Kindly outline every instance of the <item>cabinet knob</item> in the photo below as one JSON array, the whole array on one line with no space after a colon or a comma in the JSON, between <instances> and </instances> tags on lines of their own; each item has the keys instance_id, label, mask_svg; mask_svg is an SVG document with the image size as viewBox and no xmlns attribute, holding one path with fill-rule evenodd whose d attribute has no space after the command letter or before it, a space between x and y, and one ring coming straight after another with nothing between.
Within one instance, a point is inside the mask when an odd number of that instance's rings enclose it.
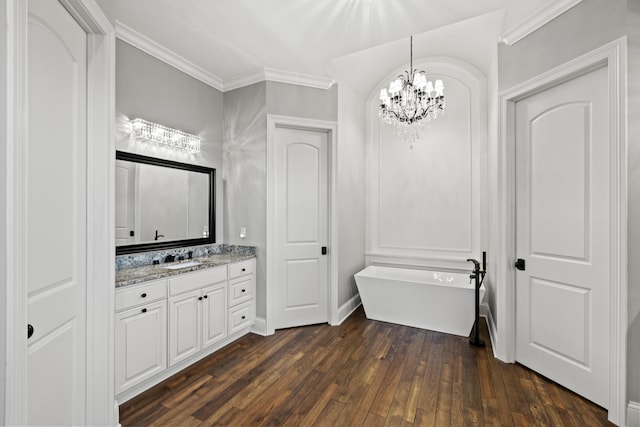
<instances>
[{"instance_id":1,"label":"cabinet knob","mask_svg":"<svg viewBox=\"0 0 640 427\"><path fill-rule=\"evenodd\" d=\"M246 317L244 314L241 318L244 320Z\"/></svg>"},{"instance_id":2,"label":"cabinet knob","mask_svg":"<svg viewBox=\"0 0 640 427\"><path fill-rule=\"evenodd\" d=\"M242 294L243 293L247 291L244 289L241 290Z\"/></svg>"},{"instance_id":3,"label":"cabinet knob","mask_svg":"<svg viewBox=\"0 0 640 427\"><path fill-rule=\"evenodd\" d=\"M207 299L208 297L208 295L204 295L204 298Z\"/></svg>"},{"instance_id":4,"label":"cabinet knob","mask_svg":"<svg viewBox=\"0 0 640 427\"><path fill-rule=\"evenodd\" d=\"M202 296L197 299L201 300L203 299L203 298Z\"/></svg>"},{"instance_id":5,"label":"cabinet knob","mask_svg":"<svg viewBox=\"0 0 640 427\"><path fill-rule=\"evenodd\" d=\"M246 268L242 268L242 272L245 272L246 270Z\"/></svg>"},{"instance_id":6,"label":"cabinet knob","mask_svg":"<svg viewBox=\"0 0 640 427\"><path fill-rule=\"evenodd\" d=\"M141 311L142 313L146 313L147 311L146 307L145 309L144 307Z\"/></svg>"},{"instance_id":7,"label":"cabinet knob","mask_svg":"<svg viewBox=\"0 0 640 427\"><path fill-rule=\"evenodd\" d=\"M144 293L140 295L142 296L140 297L144 298L148 295L145 293Z\"/></svg>"}]
</instances>

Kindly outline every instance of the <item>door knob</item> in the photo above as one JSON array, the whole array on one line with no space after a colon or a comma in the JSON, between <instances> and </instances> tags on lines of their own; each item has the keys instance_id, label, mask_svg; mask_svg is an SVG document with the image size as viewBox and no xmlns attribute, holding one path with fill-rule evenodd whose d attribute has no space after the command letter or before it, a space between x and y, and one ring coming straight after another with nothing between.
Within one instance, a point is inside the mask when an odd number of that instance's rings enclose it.
<instances>
[{"instance_id":1,"label":"door knob","mask_svg":"<svg viewBox=\"0 0 640 427\"><path fill-rule=\"evenodd\" d=\"M525 260L523 259L517 259L514 265L516 269L524 271L525 269Z\"/></svg>"},{"instance_id":2,"label":"door knob","mask_svg":"<svg viewBox=\"0 0 640 427\"><path fill-rule=\"evenodd\" d=\"M321 249L321 253L322 255L326 255L327 253L327 247L323 246Z\"/></svg>"}]
</instances>

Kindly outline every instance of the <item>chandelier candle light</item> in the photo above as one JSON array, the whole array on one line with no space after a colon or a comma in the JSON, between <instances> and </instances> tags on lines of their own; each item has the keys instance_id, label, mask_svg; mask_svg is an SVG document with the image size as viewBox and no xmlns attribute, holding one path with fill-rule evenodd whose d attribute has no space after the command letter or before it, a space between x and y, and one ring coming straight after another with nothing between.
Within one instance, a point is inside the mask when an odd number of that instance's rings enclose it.
<instances>
[{"instance_id":1,"label":"chandelier candle light","mask_svg":"<svg viewBox=\"0 0 640 427\"><path fill-rule=\"evenodd\" d=\"M442 80L428 81L424 71L417 71L413 66L412 35L410 41L410 68L391 82L388 89L382 89L380 93L380 105L379 116L385 123L393 125L397 133L402 135L405 141L409 142L411 148L428 121L436 118L445 109L444 86Z\"/></svg>"},{"instance_id":2,"label":"chandelier candle light","mask_svg":"<svg viewBox=\"0 0 640 427\"><path fill-rule=\"evenodd\" d=\"M200 140L197 136L185 132L148 121L143 119L137 118L130 122L130 131L135 140L148 142L192 153L200 153Z\"/></svg>"}]
</instances>

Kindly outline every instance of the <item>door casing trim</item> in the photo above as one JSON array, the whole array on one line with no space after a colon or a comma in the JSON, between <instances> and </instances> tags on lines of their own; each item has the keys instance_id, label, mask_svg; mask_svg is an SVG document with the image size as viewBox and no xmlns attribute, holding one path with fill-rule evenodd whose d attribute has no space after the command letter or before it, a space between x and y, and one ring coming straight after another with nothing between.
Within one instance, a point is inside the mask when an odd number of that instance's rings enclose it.
<instances>
[{"instance_id":1,"label":"door casing trim","mask_svg":"<svg viewBox=\"0 0 640 427\"><path fill-rule=\"evenodd\" d=\"M518 101L600 67L607 67L609 79L610 157L610 213L611 223L610 227L611 245L610 265L609 382L609 401L608 414L609 420L618 425L625 425L626 406L627 306L628 279L627 274L627 207L628 203L627 182L626 84L626 57L627 43L626 36L616 40L499 94L499 132L497 158L498 205L497 210L500 224L505 225L498 228L496 297L497 325L495 356L506 362L515 362L516 327L515 298L515 270L512 265L516 257L515 248L515 196L516 192L515 177L515 105Z\"/></svg>"},{"instance_id":2,"label":"door casing trim","mask_svg":"<svg viewBox=\"0 0 640 427\"><path fill-rule=\"evenodd\" d=\"M328 320L331 325L337 325L340 321L338 314L338 265L339 253L337 233L338 227L338 221L336 201L337 189L336 183L337 173L337 123L333 121L328 121L288 116L267 114L267 155L266 178L266 316L266 335L271 335L275 333L275 317L276 313L275 292L275 238L274 234L275 214L274 198L275 192L274 166L275 162L275 134L276 128L288 128L326 132L328 139L328 212L328 233L329 237L328 246L329 283L328 296Z\"/></svg>"}]
</instances>

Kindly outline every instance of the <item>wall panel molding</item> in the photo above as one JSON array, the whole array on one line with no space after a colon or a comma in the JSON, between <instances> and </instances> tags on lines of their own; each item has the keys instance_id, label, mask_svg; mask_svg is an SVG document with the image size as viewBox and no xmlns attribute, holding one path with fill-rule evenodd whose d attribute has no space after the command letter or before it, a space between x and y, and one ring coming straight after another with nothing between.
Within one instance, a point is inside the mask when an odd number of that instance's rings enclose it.
<instances>
[{"instance_id":1,"label":"wall panel molding","mask_svg":"<svg viewBox=\"0 0 640 427\"><path fill-rule=\"evenodd\" d=\"M417 69L427 69L430 78L442 78L445 82L445 94L448 103L444 116L429 124L413 148L390 130L390 126L380 122L378 115L378 91L406 68L407 64L384 77L373 89L367 103L367 150L366 157L367 177L366 262L385 260L392 263L405 263L409 260L415 264L464 270L467 257L478 258L482 250L482 228L486 221L486 210L480 198L487 192L486 169L487 129L486 102L486 77L472 66L452 58L425 58L414 61Z\"/></svg>"}]
</instances>

